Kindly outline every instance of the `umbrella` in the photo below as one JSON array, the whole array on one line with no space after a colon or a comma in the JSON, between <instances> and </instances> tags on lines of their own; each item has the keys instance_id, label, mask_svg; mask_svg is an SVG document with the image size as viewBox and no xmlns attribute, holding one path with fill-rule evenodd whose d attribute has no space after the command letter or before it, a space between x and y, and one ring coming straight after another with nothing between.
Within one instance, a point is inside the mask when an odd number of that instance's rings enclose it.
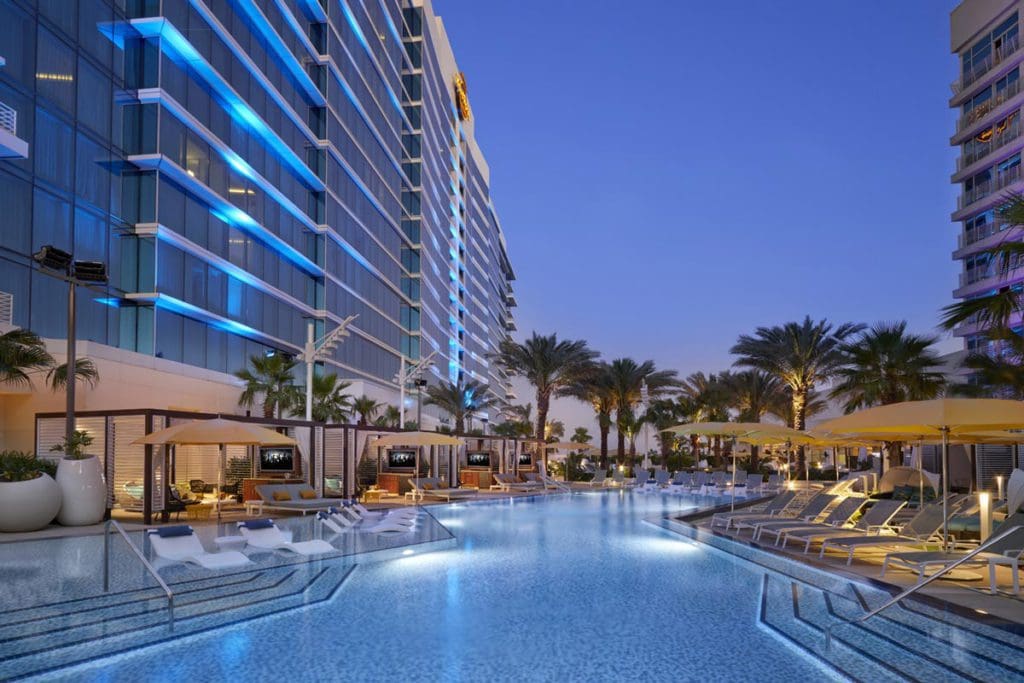
<instances>
[{"instance_id":1,"label":"umbrella","mask_svg":"<svg viewBox=\"0 0 1024 683\"><path fill-rule=\"evenodd\" d=\"M822 423L819 428L833 433L852 434L863 432L882 434L915 434L922 438L940 437L942 441L943 522L943 545L945 550L948 534L948 469L949 445L951 436L962 436L978 431L1016 429L1024 428L1024 402L996 399L944 398L935 400L905 402L870 408Z\"/></svg>"},{"instance_id":2,"label":"umbrella","mask_svg":"<svg viewBox=\"0 0 1024 683\"><path fill-rule=\"evenodd\" d=\"M592 448L591 444L567 441L569 442L546 443L544 447L547 450L563 449L576 450L586 450Z\"/></svg>"},{"instance_id":3,"label":"umbrella","mask_svg":"<svg viewBox=\"0 0 1024 683\"><path fill-rule=\"evenodd\" d=\"M281 433L250 423L219 418L204 420L198 420L177 425L157 431L135 440L132 444L155 445L218 445L220 449L220 456L218 464L218 489L217 512L219 520L221 511L219 496L222 486L224 449L226 445L294 445L296 440Z\"/></svg>"}]
</instances>

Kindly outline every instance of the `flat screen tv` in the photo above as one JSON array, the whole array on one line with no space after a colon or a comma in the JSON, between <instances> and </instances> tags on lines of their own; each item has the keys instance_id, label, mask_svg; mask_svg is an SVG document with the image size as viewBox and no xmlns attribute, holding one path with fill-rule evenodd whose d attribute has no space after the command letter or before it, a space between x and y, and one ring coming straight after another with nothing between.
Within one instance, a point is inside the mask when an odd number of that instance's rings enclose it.
<instances>
[{"instance_id":1,"label":"flat screen tv","mask_svg":"<svg viewBox=\"0 0 1024 683\"><path fill-rule=\"evenodd\" d=\"M467 451L467 466L471 468L484 468L489 469L491 466L491 451Z\"/></svg>"},{"instance_id":2,"label":"flat screen tv","mask_svg":"<svg viewBox=\"0 0 1024 683\"><path fill-rule=\"evenodd\" d=\"M292 472L294 469L294 449L291 447L261 447L259 455L260 459L260 470L263 472Z\"/></svg>"},{"instance_id":3,"label":"flat screen tv","mask_svg":"<svg viewBox=\"0 0 1024 683\"><path fill-rule=\"evenodd\" d=\"M532 466L533 462L533 455L530 453L520 453L518 462L520 466Z\"/></svg>"},{"instance_id":4,"label":"flat screen tv","mask_svg":"<svg viewBox=\"0 0 1024 683\"><path fill-rule=\"evenodd\" d=\"M390 450L387 454L388 469L405 469L412 470L415 468L416 456L416 450Z\"/></svg>"}]
</instances>

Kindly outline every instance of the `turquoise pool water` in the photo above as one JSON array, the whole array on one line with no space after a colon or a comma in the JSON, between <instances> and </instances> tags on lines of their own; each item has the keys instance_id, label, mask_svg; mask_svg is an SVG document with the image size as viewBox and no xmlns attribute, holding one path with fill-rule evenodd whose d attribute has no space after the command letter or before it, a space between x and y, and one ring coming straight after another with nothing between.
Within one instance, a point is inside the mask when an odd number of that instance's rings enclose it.
<instances>
[{"instance_id":1,"label":"turquoise pool water","mask_svg":"<svg viewBox=\"0 0 1024 683\"><path fill-rule=\"evenodd\" d=\"M279 680L298 681L353 680L476 681L489 680L586 681L619 680L670 681L769 681L828 680L836 676L779 640L757 622L764 570L644 522L645 517L695 507L694 498L621 492L597 492L532 499L432 507L431 512L457 536L455 548L433 552L414 551L395 560L357 565L332 597L306 607L167 642L49 675L53 679L109 681Z\"/></svg>"}]
</instances>

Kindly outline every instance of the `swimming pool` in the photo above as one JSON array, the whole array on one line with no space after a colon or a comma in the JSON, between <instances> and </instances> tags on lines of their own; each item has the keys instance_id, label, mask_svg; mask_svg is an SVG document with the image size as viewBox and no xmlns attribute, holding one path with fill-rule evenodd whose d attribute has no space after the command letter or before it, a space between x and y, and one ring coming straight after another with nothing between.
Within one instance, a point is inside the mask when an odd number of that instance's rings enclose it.
<instances>
[{"instance_id":1,"label":"swimming pool","mask_svg":"<svg viewBox=\"0 0 1024 683\"><path fill-rule=\"evenodd\" d=\"M594 493L435 507L430 510L457 537L457 547L434 552L415 552L395 560L358 565L330 601L90 663L49 677L72 680L161 681L240 678L247 680L327 680L343 677L358 680L624 680L819 680L830 675L757 625L762 572L642 521L645 517L694 507L693 499L619 492Z\"/></svg>"},{"instance_id":2,"label":"swimming pool","mask_svg":"<svg viewBox=\"0 0 1024 683\"><path fill-rule=\"evenodd\" d=\"M323 681L343 678L361 681L396 679L434 681L519 680L771 681L843 679L838 672L803 648L808 640L820 644L820 626L839 613L852 615L860 609L842 584L821 595L813 585L829 578L780 574L649 523L711 500L611 491L431 507L430 512L455 536L454 540L429 517L421 523L422 545L394 548L389 559L369 563L365 554L308 562L279 557L261 559L256 572L212 578L199 570L168 570L184 599L205 609L203 615L182 617L175 635L156 627L112 638L124 652L45 673L45 680L105 681L260 680ZM834 655L842 670L862 680L898 680L916 669L935 680L966 680L943 674L941 657L961 657L960 667L977 680L1010 680L1024 665L1004 663L1020 656L1019 642L958 627L942 632L920 614L907 614L880 621L860 637L865 651L840 645ZM135 609L133 600L128 607L102 604L104 619L89 632L102 641L120 624L117 610ZM144 575L126 559L116 580L126 592L146 583ZM78 553L95 553L96 537L74 540L56 562L72 562ZM311 519L287 520L299 539L316 533ZM95 581L64 582L62 594L95 592ZM33 629L31 619L21 626L0 626L0 648L11 648L11 628ZM72 661L55 649L35 655L34 663ZM894 646L901 637L922 641L918 655ZM158 592L152 594L150 614L162 615ZM42 645L58 643L64 630L40 638ZM883 599L863 588L868 601ZM92 598L75 598L86 610ZM337 545L354 544L354 539L338 538Z\"/></svg>"}]
</instances>

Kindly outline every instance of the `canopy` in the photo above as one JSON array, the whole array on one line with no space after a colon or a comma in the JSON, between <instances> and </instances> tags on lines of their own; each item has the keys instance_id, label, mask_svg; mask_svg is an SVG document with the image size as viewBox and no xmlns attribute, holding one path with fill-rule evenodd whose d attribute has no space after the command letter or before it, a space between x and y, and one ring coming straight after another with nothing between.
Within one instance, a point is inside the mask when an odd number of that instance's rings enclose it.
<instances>
[{"instance_id":1,"label":"canopy","mask_svg":"<svg viewBox=\"0 0 1024 683\"><path fill-rule=\"evenodd\" d=\"M897 486L911 486L917 488L925 486L935 489L931 479L921 470L912 467L896 466L887 470L880 479L878 485L878 489L880 493L885 493L893 491Z\"/></svg>"},{"instance_id":2,"label":"canopy","mask_svg":"<svg viewBox=\"0 0 1024 683\"><path fill-rule=\"evenodd\" d=\"M225 444L238 445L293 445L296 441L284 434L250 423L220 418L197 420L173 426L157 431L133 441L132 444L159 445L221 445Z\"/></svg>"},{"instance_id":3,"label":"canopy","mask_svg":"<svg viewBox=\"0 0 1024 683\"><path fill-rule=\"evenodd\" d=\"M661 431L685 435L728 436L740 437L759 428L766 428L772 426L764 423L740 422L696 422L674 426Z\"/></svg>"},{"instance_id":4,"label":"canopy","mask_svg":"<svg viewBox=\"0 0 1024 683\"><path fill-rule=\"evenodd\" d=\"M924 437L961 434L986 430L1024 429L1024 402L998 399L943 398L934 400L905 402L870 408L824 422L816 426L819 430L840 434L873 433L877 434L892 433Z\"/></svg>"},{"instance_id":5,"label":"canopy","mask_svg":"<svg viewBox=\"0 0 1024 683\"><path fill-rule=\"evenodd\" d=\"M373 447L400 446L458 446L463 445L462 439L448 435L435 432L418 432L400 432L388 434L378 437L369 444Z\"/></svg>"}]
</instances>

